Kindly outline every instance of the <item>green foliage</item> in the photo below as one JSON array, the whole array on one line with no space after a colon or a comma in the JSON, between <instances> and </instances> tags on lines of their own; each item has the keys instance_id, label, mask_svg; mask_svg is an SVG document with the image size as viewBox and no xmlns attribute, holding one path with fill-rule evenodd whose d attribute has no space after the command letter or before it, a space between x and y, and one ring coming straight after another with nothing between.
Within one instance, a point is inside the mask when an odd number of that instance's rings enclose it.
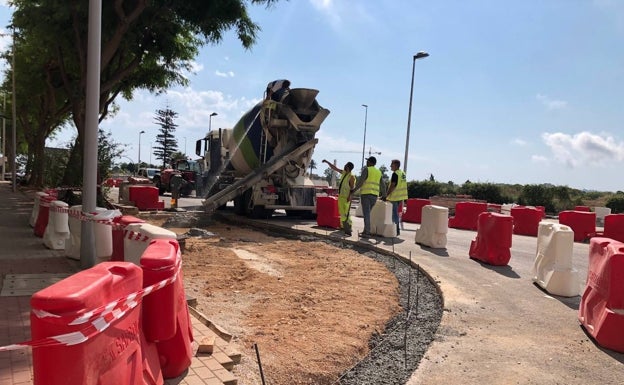
<instances>
[{"instance_id":1,"label":"green foliage","mask_svg":"<svg viewBox=\"0 0 624 385\"><path fill-rule=\"evenodd\" d=\"M519 199L518 203L523 205L536 206L544 206L546 212L555 212L554 199L553 201L554 193L554 189L548 187L544 185L525 185L522 189Z\"/></svg>"},{"instance_id":2,"label":"green foliage","mask_svg":"<svg viewBox=\"0 0 624 385\"><path fill-rule=\"evenodd\" d=\"M500 186L495 184L487 183L466 183L459 188L459 193L469 195L476 199L484 200L490 203L494 203L499 204L508 203L512 201L510 197L506 197L502 195Z\"/></svg>"},{"instance_id":3,"label":"green foliage","mask_svg":"<svg viewBox=\"0 0 624 385\"><path fill-rule=\"evenodd\" d=\"M137 89L161 92L174 85L186 85L189 79L184 74L192 70L193 63L202 45L220 43L226 31L233 30L244 47L249 48L256 42L256 35L260 28L249 17L248 6L257 4L270 6L277 0L229 0L141 1L119 0L102 2L101 22L100 121L116 109L115 100L120 95L129 100ZM64 181L70 183L80 183L85 125L85 104L87 68L87 50L89 1L62 2L49 0L11 0L13 11L11 23L18 32L16 44L19 71L16 75L21 100L28 102L17 107L21 125L30 133L29 152L41 163L46 135L71 117L78 133ZM6 51L3 56L11 57Z\"/></svg>"},{"instance_id":4,"label":"green foliage","mask_svg":"<svg viewBox=\"0 0 624 385\"><path fill-rule=\"evenodd\" d=\"M386 186L388 186L390 182L390 177L388 174L389 168L384 165L381 165L379 168L382 174L382 179Z\"/></svg>"},{"instance_id":5,"label":"green foliage","mask_svg":"<svg viewBox=\"0 0 624 385\"><path fill-rule=\"evenodd\" d=\"M113 164L113 160L117 158L123 154L125 146L115 141L111 132L105 133L102 129L98 129L98 164L97 168L99 177L97 182L100 182L110 176L110 171Z\"/></svg>"},{"instance_id":6,"label":"green foliage","mask_svg":"<svg viewBox=\"0 0 624 385\"><path fill-rule=\"evenodd\" d=\"M428 199L433 196L442 194L443 189L443 185L437 182L433 181L426 180L428 181L413 181L409 182L407 187L408 191L408 198L417 198Z\"/></svg>"},{"instance_id":7,"label":"green foliage","mask_svg":"<svg viewBox=\"0 0 624 385\"><path fill-rule=\"evenodd\" d=\"M310 168L309 175L312 176L312 174L313 170L317 168L317 165L315 160L313 159L311 159L309 165L309 170Z\"/></svg>"},{"instance_id":8,"label":"green foliage","mask_svg":"<svg viewBox=\"0 0 624 385\"><path fill-rule=\"evenodd\" d=\"M331 186L332 180L337 181L339 176L338 173L337 173L330 168L329 167L324 170L324 178Z\"/></svg>"},{"instance_id":9,"label":"green foliage","mask_svg":"<svg viewBox=\"0 0 624 385\"><path fill-rule=\"evenodd\" d=\"M69 159L70 149L46 148L44 152L45 166L46 164L43 175L43 186L61 186L61 183L66 165Z\"/></svg>"},{"instance_id":10,"label":"green foliage","mask_svg":"<svg viewBox=\"0 0 624 385\"><path fill-rule=\"evenodd\" d=\"M154 154L156 158L162 160L162 167L165 168L174 160L172 156L178 151L177 142L174 133L178 126L174 120L179 115L168 107L165 110L160 109L156 111L155 123L160 126L159 134L156 135L156 144L153 148ZM185 159L184 155L182 159Z\"/></svg>"},{"instance_id":11,"label":"green foliage","mask_svg":"<svg viewBox=\"0 0 624 385\"><path fill-rule=\"evenodd\" d=\"M619 192L607 200L606 207L610 208L613 214L624 213L624 195L621 191L617 191Z\"/></svg>"}]
</instances>

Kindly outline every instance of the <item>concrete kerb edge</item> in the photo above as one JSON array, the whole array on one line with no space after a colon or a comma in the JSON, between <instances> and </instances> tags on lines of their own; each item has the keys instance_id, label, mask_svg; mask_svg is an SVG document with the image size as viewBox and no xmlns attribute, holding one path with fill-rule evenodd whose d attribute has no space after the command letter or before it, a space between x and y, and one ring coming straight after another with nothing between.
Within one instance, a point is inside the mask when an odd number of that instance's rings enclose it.
<instances>
[{"instance_id":1,"label":"concrete kerb edge","mask_svg":"<svg viewBox=\"0 0 624 385\"><path fill-rule=\"evenodd\" d=\"M207 327L218 336L227 342L230 342L232 338L232 335L224 330L223 328L215 324L208 319L204 314L200 312L192 306L188 306L189 312L203 324Z\"/></svg>"}]
</instances>

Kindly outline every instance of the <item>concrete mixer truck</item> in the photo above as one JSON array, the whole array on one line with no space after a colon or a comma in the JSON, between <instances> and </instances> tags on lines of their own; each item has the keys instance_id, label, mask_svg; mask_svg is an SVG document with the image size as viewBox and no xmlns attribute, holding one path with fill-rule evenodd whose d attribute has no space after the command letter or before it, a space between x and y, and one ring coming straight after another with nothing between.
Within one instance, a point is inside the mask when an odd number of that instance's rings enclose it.
<instances>
[{"instance_id":1,"label":"concrete mixer truck","mask_svg":"<svg viewBox=\"0 0 624 385\"><path fill-rule=\"evenodd\" d=\"M303 88L288 89L290 83L286 80L278 80L268 84L263 100L242 116L233 128L213 130L196 142L196 154L201 156L201 176L197 178L196 193L205 198L204 206L207 211L212 211L223 206L233 199L235 212L257 218L267 218L277 209L285 209L286 213L312 217L316 214L316 198L317 188L306 174L317 140L314 136L330 111L320 106L316 99L319 90Z\"/></svg>"}]
</instances>

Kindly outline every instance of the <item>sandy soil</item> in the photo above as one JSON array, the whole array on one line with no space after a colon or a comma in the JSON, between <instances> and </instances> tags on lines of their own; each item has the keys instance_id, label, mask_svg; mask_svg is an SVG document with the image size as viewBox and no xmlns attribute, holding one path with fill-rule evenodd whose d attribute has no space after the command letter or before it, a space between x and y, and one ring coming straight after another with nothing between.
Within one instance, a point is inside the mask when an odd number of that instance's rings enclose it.
<instances>
[{"instance_id":1,"label":"sandy soil","mask_svg":"<svg viewBox=\"0 0 624 385\"><path fill-rule=\"evenodd\" d=\"M234 336L230 343L242 353L242 359L233 372L241 385L262 384L253 344L258 346L265 378L268 384L402 384L415 369L431 340L441 317L440 300L431 282L422 278L418 282L408 266L391 258L330 244L307 237L303 240L273 237L257 231L217 223L203 228L209 232L207 236L186 238L183 259L184 282L188 295L197 298L199 311ZM421 290L420 316L404 311L413 308L417 284L429 286ZM183 233L186 229L175 228L176 233ZM413 284L413 294L405 288ZM411 306L407 301L411 293ZM412 346L406 350L405 342Z\"/></svg>"}]
</instances>

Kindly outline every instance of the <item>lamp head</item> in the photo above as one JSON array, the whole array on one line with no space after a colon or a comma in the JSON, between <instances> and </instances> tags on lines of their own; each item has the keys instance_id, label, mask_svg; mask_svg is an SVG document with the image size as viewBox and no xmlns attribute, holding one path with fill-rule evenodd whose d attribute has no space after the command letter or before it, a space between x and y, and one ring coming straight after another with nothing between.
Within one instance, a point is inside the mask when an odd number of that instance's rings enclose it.
<instances>
[{"instance_id":1,"label":"lamp head","mask_svg":"<svg viewBox=\"0 0 624 385\"><path fill-rule=\"evenodd\" d=\"M414 55L413 58L414 60L428 57L430 55L427 52L421 51Z\"/></svg>"}]
</instances>

